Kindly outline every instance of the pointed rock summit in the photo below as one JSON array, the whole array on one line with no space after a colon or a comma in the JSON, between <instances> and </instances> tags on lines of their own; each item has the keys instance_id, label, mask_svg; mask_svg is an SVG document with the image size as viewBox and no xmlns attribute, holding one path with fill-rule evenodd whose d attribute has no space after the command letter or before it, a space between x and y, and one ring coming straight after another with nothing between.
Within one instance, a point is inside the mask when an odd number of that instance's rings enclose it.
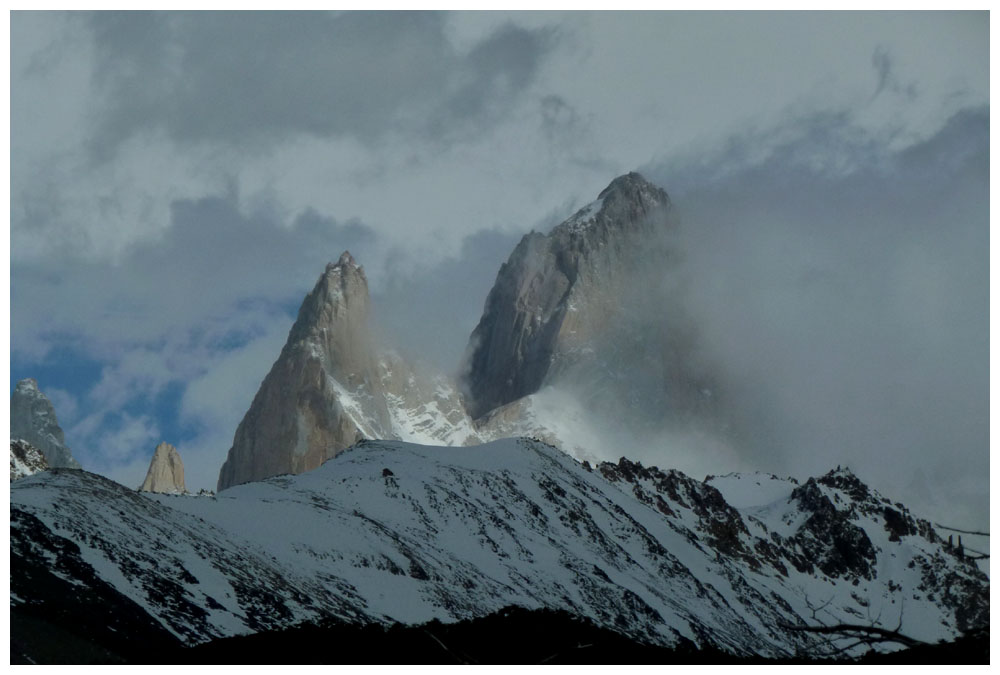
<instances>
[{"instance_id":1,"label":"pointed rock summit","mask_svg":"<svg viewBox=\"0 0 1000 675\"><path fill-rule=\"evenodd\" d=\"M545 235L534 232L524 236L498 274L495 284L487 298L482 318L470 337L464 381L467 408L473 419L537 391L552 377L572 367L579 358L591 352L620 314L620 307L638 259L660 266L668 261L653 256L650 244L656 244L655 236L668 228L671 203L667 193L635 172L615 178L596 199Z\"/></svg>"},{"instance_id":2,"label":"pointed rock summit","mask_svg":"<svg viewBox=\"0 0 1000 675\"><path fill-rule=\"evenodd\" d=\"M49 466L80 469L80 465L72 455L65 443L64 433L59 425L54 408L48 398L40 391L36 380L28 377L18 383L11 397L10 420L10 439L23 439L42 452Z\"/></svg>"},{"instance_id":3,"label":"pointed rock summit","mask_svg":"<svg viewBox=\"0 0 1000 675\"><path fill-rule=\"evenodd\" d=\"M232 447L220 472L218 489L286 473L299 473L313 469L362 438L393 438L391 419L386 405L369 326L369 290L363 269L346 250L336 263L330 263L302 304L285 346L264 381L236 432Z\"/></svg>"},{"instance_id":4,"label":"pointed rock summit","mask_svg":"<svg viewBox=\"0 0 1000 675\"><path fill-rule=\"evenodd\" d=\"M677 257L671 247L670 200L666 192L634 172L614 179L592 202L546 234L526 234L500 270L466 353L461 388L444 377L423 372L392 352L378 353L369 326L369 291L364 271L347 251L327 267L302 304L287 341L238 428L218 481L218 489L282 474L296 474L314 469L361 439L394 439L425 444L469 445L509 436L540 437L582 458L594 447L594 434L579 421L613 433L612 425L631 430L638 423L654 427L671 415L682 418L712 393L704 380L691 375L682 316L658 285Z\"/></svg>"},{"instance_id":5,"label":"pointed rock summit","mask_svg":"<svg viewBox=\"0 0 1000 675\"><path fill-rule=\"evenodd\" d=\"M161 442L156 449L140 491L148 492L174 494L182 494L186 492L183 463L178 452L174 446L165 442Z\"/></svg>"}]
</instances>

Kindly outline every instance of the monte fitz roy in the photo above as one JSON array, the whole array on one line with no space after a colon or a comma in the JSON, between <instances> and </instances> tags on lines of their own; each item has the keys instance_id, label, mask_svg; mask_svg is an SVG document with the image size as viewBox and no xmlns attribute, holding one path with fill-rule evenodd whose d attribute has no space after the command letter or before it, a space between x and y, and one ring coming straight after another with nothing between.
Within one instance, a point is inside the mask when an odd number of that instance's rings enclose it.
<instances>
[{"instance_id":1,"label":"monte fitz roy","mask_svg":"<svg viewBox=\"0 0 1000 675\"><path fill-rule=\"evenodd\" d=\"M738 446L741 427L728 411L726 387L697 349L698 338L671 272L679 262L667 192L632 172L616 179L591 202L547 233L527 233L498 272L456 378L439 375L380 345L370 326L371 301L365 270L348 251L327 266L303 302L288 338L234 434L214 494L186 492L182 448L160 443L142 486L124 486L81 469L66 444L53 407L33 379L20 382L11 399L11 584L12 662L85 662L180 661L233 640L291 640L296 631L427 625L437 651L411 660L472 662L472 644L440 637L448 624L499 620L517 609L562 612L574 626L682 657L846 658L980 635L989 627L989 581L961 539L873 489L844 466L802 481L754 472L697 478L635 461L638 444L655 438L713 437ZM561 646L551 647L587 659L584 642ZM338 662L336 642L322 659ZM528 658L511 644L507 659ZM610 448L620 461L598 461Z\"/></svg>"}]
</instances>

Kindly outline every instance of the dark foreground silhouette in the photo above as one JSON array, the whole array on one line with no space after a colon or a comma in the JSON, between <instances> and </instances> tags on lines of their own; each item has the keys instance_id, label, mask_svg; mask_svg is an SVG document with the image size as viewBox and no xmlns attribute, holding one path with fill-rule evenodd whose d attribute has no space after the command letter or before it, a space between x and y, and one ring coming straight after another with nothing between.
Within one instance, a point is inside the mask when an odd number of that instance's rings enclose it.
<instances>
[{"instance_id":1,"label":"dark foreground silhouette","mask_svg":"<svg viewBox=\"0 0 1000 675\"><path fill-rule=\"evenodd\" d=\"M589 664L814 663L807 655L780 660L734 655L711 649L698 649L689 642L674 648L657 647L640 643L563 611L508 608L482 618L446 624L437 621L415 626L356 626L330 621L319 624L306 624L280 631L220 639L189 648L160 632L145 634L151 626L140 627L140 634L127 635L115 631L102 636L97 628L76 625L72 630L21 610L11 609L11 663L297 664ZM858 661L840 660L847 663L989 663L989 635L984 632L944 644L920 646L888 654L872 653Z\"/></svg>"}]
</instances>

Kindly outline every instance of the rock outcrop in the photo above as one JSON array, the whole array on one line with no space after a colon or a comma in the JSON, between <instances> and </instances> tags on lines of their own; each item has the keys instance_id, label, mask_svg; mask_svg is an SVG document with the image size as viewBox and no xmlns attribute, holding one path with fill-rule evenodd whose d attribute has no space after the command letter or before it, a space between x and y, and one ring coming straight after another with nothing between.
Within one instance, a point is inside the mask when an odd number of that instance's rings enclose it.
<instances>
[{"instance_id":1,"label":"rock outcrop","mask_svg":"<svg viewBox=\"0 0 1000 675\"><path fill-rule=\"evenodd\" d=\"M59 467L81 469L80 465L72 455L65 443L64 433L59 425L53 405L39 389L36 379L29 378L19 381L11 397L10 420L10 439L23 439L41 451L50 467Z\"/></svg>"},{"instance_id":2,"label":"rock outcrop","mask_svg":"<svg viewBox=\"0 0 1000 675\"><path fill-rule=\"evenodd\" d=\"M179 454L174 446L162 441L156 448L146 476L139 491L173 494L182 494L186 492L183 463Z\"/></svg>"},{"instance_id":3,"label":"rock outcrop","mask_svg":"<svg viewBox=\"0 0 1000 675\"><path fill-rule=\"evenodd\" d=\"M485 304L483 315L470 338L462 382L466 408L485 434L490 435L486 416L496 410L509 422L524 406L518 402L552 384L573 392L580 406L594 410L613 408L622 415L637 418L627 423L632 428L642 419L657 423L665 417L681 419L710 404L712 385L690 357L692 337L672 274L678 255L670 240L675 231L668 194L634 172L614 179L596 200L545 235L533 232L523 238L501 269Z\"/></svg>"},{"instance_id":4,"label":"rock outcrop","mask_svg":"<svg viewBox=\"0 0 1000 675\"><path fill-rule=\"evenodd\" d=\"M10 445L10 482L37 473L48 470L49 466L40 450L22 439L12 439Z\"/></svg>"}]
</instances>

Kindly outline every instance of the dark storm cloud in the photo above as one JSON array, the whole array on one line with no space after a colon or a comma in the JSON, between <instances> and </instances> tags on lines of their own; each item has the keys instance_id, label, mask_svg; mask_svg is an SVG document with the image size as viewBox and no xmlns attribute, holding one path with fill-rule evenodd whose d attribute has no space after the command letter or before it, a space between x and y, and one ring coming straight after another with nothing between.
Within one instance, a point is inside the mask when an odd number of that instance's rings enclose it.
<instances>
[{"instance_id":1,"label":"dark storm cloud","mask_svg":"<svg viewBox=\"0 0 1000 675\"><path fill-rule=\"evenodd\" d=\"M215 141L243 145L299 133L321 136L348 135L372 141L390 132L446 137L456 131L484 124L510 108L532 81L551 43L550 33L507 25L487 36L467 54L458 53L446 38L444 14L418 12L278 13L252 12L108 13L91 16L98 49L98 80L108 105L95 148L113 145L140 129L161 127L176 141Z\"/></svg>"},{"instance_id":2,"label":"dark storm cloud","mask_svg":"<svg viewBox=\"0 0 1000 675\"><path fill-rule=\"evenodd\" d=\"M361 222L340 223L309 211L301 213L290 228L281 226L265 211L249 215L240 214L231 198L208 198L199 200L175 202L172 206L172 225L159 241L135 247L123 260L114 265L68 260L57 266L12 265L12 355L60 343L64 335L105 352L102 356L111 356L124 344L158 343L166 335L181 337L206 324L238 331L241 313L254 316L241 302L249 301L294 309L330 260L335 260L343 250L350 249L363 259L374 249L376 236Z\"/></svg>"}]
</instances>

